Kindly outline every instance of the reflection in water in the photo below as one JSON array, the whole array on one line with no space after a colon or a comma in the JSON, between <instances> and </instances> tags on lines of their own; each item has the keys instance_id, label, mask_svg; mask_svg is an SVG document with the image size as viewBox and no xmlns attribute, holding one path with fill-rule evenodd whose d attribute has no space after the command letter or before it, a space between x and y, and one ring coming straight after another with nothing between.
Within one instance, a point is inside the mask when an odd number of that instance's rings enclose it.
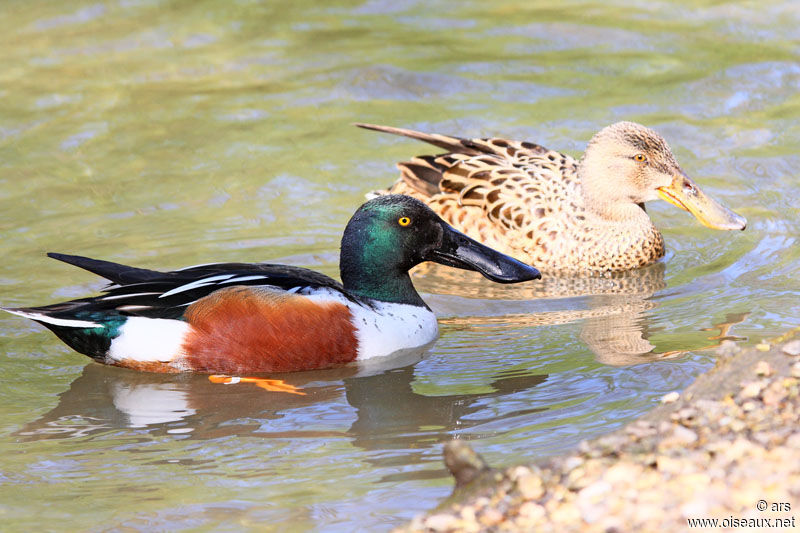
<instances>
[{"instance_id":1,"label":"reflection in water","mask_svg":"<svg viewBox=\"0 0 800 533\"><path fill-rule=\"evenodd\" d=\"M430 268L416 272L419 286L427 290L462 298L472 298L475 304L471 305L469 300L458 299L455 303L444 297L435 296L430 300L448 315L455 315L439 322L461 329L473 329L494 323L515 327L543 326L582 321L580 338L594 354L598 362L615 366L630 365L678 357L687 353L688 349L660 351L649 340L655 311L658 305L652 298L656 292L667 287L664 278L665 264L660 262L638 270L611 273L607 276L583 277L545 277L541 281L515 286L490 285L482 283L469 273L458 271ZM744 322L748 313L728 315L725 321L703 330L722 329L720 335L708 338L716 340L743 340L728 333L733 324ZM485 298L505 298L488 305ZM693 350L709 349L719 344L690 348ZM499 316L485 316L493 314L493 308L499 312ZM556 305L569 309L552 310Z\"/></svg>"},{"instance_id":2,"label":"reflection in water","mask_svg":"<svg viewBox=\"0 0 800 533\"><path fill-rule=\"evenodd\" d=\"M148 373L89 363L72 383L69 389L61 394L58 405L45 415L25 426L16 434L34 440L49 438L65 438L91 435L100 431L122 428L147 428L162 433L201 435L205 438L256 431L261 425L251 419L267 419L279 416L278 411L300 407L316 401L324 401L339 394L340 386L309 387L307 396L268 392L250 384L228 385L213 383L205 375ZM220 423L235 422L220 430Z\"/></svg>"},{"instance_id":3,"label":"reflection in water","mask_svg":"<svg viewBox=\"0 0 800 533\"><path fill-rule=\"evenodd\" d=\"M606 294L647 297L666 287L664 262L658 262L642 268L629 271L604 273L593 276L557 276L543 275L543 279L516 285L487 284L479 277L470 272L444 268L432 263L424 263L416 268L412 273L416 285L422 290L438 294L452 294L496 300L511 300L558 299Z\"/></svg>"},{"instance_id":4,"label":"reflection in water","mask_svg":"<svg viewBox=\"0 0 800 533\"><path fill-rule=\"evenodd\" d=\"M477 402L497 396L504 396L529 389L543 383L548 375L509 372L498 375L490 384L492 391L487 393L428 396L413 391L414 366L406 366L367 378L353 378L345 380L347 402L357 410L358 417L350 429L356 444L365 449L413 448L421 436L428 445L449 440L451 431L468 429L485 421L468 417L484 408ZM401 434L409 428L432 428L431 433ZM513 416L541 411L541 408L514 411Z\"/></svg>"},{"instance_id":5,"label":"reflection in water","mask_svg":"<svg viewBox=\"0 0 800 533\"><path fill-rule=\"evenodd\" d=\"M274 438L288 437L341 436L351 437L354 444L364 449L426 448L451 438L453 432L480 424L483 420L467 418L482 408L480 401L526 390L546 381L547 375L526 375L519 372L500 374L491 383L491 391L486 393L427 396L413 391L414 363L391 369L373 367L365 374L362 368L351 366L329 370L280 375L285 381L304 390L305 396L267 391L249 383L230 385L214 383L203 375L167 375L138 372L89 363L61 396L58 405L48 413L21 429L17 435L27 440L55 438L87 437L100 432L123 428L146 428L153 433L183 434L190 438L207 439L231 435L247 435ZM330 403L342 399L343 391L345 400L355 411L356 420L346 432L317 432L300 429L288 432L264 432L264 422L288 416L294 410L318 403ZM514 416L540 409L515 411Z\"/></svg>"}]
</instances>

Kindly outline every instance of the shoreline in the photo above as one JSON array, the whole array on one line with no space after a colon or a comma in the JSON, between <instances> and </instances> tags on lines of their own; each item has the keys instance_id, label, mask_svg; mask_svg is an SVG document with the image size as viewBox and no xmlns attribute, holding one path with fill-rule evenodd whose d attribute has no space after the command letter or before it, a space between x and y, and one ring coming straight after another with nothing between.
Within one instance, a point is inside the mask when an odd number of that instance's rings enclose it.
<instances>
[{"instance_id":1,"label":"shoreline","mask_svg":"<svg viewBox=\"0 0 800 533\"><path fill-rule=\"evenodd\" d=\"M794 330L769 344L763 343L751 348L741 348L731 341L724 341L717 350L717 364L699 377L681 393L674 392L663 396L662 403L621 429L586 442L566 454L536 463L494 470L464 441L452 441L444 447L445 463L457 482L453 494L435 509L395 531L409 532L550 531L612 532L617 531L666 531L732 529L744 527L797 531L800 524L800 340L790 340L798 331Z\"/></svg>"}]
</instances>

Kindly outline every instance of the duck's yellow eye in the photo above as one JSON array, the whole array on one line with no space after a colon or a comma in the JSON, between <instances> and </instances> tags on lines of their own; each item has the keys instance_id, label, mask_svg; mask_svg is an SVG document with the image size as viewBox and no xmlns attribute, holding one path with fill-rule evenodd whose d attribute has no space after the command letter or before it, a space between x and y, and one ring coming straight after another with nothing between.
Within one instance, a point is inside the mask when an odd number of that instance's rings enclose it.
<instances>
[{"instance_id":1,"label":"duck's yellow eye","mask_svg":"<svg viewBox=\"0 0 800 533\"><path fill-rule=\"evenodd\" d=\"M647 159L645 155L640 153L634 156L634 160L641 163L646 161Z\"/></svg>"},{"instance_id":2,"label":"duck's yellow eye","mask_svg":"<svg viewBox=\"0 0 800 533\"><path fill-rule=\"evenodd\" d=\"M398 219L398 224L403 227L408 227L411 223L411 219L408 217L404 216Z\"/></svg>"}]
</instances>

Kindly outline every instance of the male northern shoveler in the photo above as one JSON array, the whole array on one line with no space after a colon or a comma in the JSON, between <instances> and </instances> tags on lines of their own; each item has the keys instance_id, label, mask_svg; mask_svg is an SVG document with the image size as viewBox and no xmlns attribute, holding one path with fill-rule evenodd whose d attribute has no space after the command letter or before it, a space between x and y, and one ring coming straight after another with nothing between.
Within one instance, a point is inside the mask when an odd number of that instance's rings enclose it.
<instances>
[{"instance_id":1,"label":"male northern shoveler","mask_svg":"<svg viewBox=\"0 0 800 533\"><path fill-rule=\"evenodd\" d=\"M152 271L89 258L53 253L49 256L93 272L113 282L102 295L40 307L4 309L43 324L73 349L103 363L155 372L192 372L233 374L294 371L328 367L426 345L435 339L439 331L435 317L414 288L407 271L424 260L479 272L494 282L513 283L541 278L538 270L497 252L456 231L422 203L408 196L390 195L370 200L358 209L345 228L341 244L340 269L342 284L318 272L298 267L274 264L225 263L197 266L171 272Z\"/></svg>"},{"instance_id":2,"label":"male northern shoveler","mask_svg":"<svg viewBox=\"0 0 800 533\"><path fill-rule=\"evenodd\" d=\"M537 144L496 138L467 139L370 124L355 124L363 128L400 135L423 141L448 151L438 156L421 156L398 164L402 177L386 192L408 194L424 201L445 220L461 231L491 247L535 265L546 273L584 273L628 270L652 263L664 256L664 240L644 210L644 202L660 198L691 213L707 227L726 230L745 229L746 220L708 197L681 169L665 140L653 130L633 122L619 122L603 129L592 138L580 162L565 154L547 149Z\"/></svg>"}]
</instances>

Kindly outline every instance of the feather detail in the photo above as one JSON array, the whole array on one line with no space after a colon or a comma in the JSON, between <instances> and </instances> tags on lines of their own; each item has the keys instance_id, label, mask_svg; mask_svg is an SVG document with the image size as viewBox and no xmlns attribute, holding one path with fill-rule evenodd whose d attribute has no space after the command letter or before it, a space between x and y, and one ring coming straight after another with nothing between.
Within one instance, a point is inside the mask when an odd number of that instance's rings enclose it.
<instances>
[{"instance_id":1,"label":"feather detail","mask_svg":"<svg viewBox=\"0 0 800 533\"><path fill-rule=\"evenodd\" d=\"M423 201L446 221L457 229L491 247L550 273L570 273L590 271L617 271L640 267L658 260L664 253L663 237L646 217L633 224L617 224L604 220L587 208L579 176L579 163L572 156L548 149L536 143L495 138L467 139L398 128L358 123L359 127L416 139L450 151L436 156L420 156L397 164L402 176L391 188L369 194L407 194Z\"/></svg>"}]
</instances>

